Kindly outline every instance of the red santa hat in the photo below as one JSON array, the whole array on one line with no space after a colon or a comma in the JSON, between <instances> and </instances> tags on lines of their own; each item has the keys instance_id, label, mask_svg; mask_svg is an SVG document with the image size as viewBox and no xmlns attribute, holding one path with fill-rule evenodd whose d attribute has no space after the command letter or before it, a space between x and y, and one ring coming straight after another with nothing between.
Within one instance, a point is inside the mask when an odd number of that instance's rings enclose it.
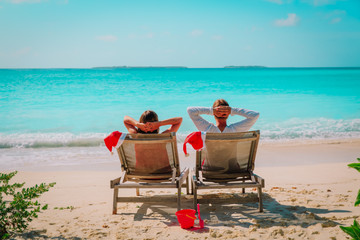
<instances>
[{"instance_id":1,"label":"red santa hat","mask_svg":"<svg viewBox=\"0 0 360 240\"><path fill-rule=\"evenodd\" d=\"M108 136L107 136L104 140L106 146L112 154L112 148L118 148L123 142L127 134L126 133L122 133L118 131L114 131Z\"/></svg>"},{"instance_id":2,"label":"red santa hat","mask_svg":"<svg viewBox=\"0 0 360 240\"><path fill-rule=\"evenodd\" d=\"M186 156L189 156L188 152L187 154L186 145L187 143L191 144L194 149L197 150L202 150L205 145L206 132L202 132L198 131L199 132L194 132L188 135L185 140L183 146L183 150Z\"/></svg>"}]
</instances>

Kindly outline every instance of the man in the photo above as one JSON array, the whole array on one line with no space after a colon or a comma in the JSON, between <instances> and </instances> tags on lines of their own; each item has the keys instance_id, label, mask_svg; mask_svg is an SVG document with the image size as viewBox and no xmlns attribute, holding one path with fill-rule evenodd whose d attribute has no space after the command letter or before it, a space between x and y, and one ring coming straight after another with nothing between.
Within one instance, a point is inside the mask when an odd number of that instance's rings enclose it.
<instances>
[{"instance_id":1,"label":"man","mask_svg":"<svg viewBox=\"0 0 360 240\"><path fill-rule=\"evenodd\" d=\"M204 107L188 107L187 111L190 117L199 131L203 131L213 133L220 133L241 132L248 131L254 124L259 117L259 113L251 110L236 108L231 108L227 102L223 99L217 99L214 103L212 108ZM227 125L227 119L231 115L237 115L245 117L246 119L230 125ZM200 116L201 114L214 115L216 123L216 125L207 121Z\"/></svg>"}]
</instances>

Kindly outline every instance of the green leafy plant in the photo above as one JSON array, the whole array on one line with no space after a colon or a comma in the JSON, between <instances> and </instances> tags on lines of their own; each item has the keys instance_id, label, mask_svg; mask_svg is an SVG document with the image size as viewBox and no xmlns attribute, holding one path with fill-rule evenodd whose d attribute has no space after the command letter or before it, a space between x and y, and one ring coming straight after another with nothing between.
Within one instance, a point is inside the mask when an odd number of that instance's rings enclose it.
<instances>
[{"instance_id":1,"label":"green leafy plant","mask_svg":"<svg viewBox=\"0 0 360 240\"><path fill-rule=\"evenodd\" d=\"M359 172L360 172L360 158L357 158L358 162L359 161L358 163L354 163L348 164L348 166L355 169ZM355 206L358 206L360 203L360 189L359 189L356 201L355 202Z\"/></svg>"},{"instance_id":2,"label":"green leafy plant","mask_svg":"<svg viewBox=\"0 0 360 240\"><path fill-rule=\"evenodd\" d=\"M340 227L343 231L349 235L354 239L356 240L360 239L360 226L359 224L355 219L353 225L349 226L351 227L346 227L340 226Z\"/></svg>"},{"instance_id":3,"label":"green leafy plant","mask_svg":"<svg viewBox=\"0 0 360 240\"><path fill-rule=\"evenodd\" d=\"M340 227L343 231L349 235L355 240L360 240L360 226L359 224L355 219L354 222L350 227L346 227L340 226ZM353 168L360 172L360 157L356 159L359 161L359 163L354 163L348 164L348 166ZM359 206L360 202L360 188L355 202L355 206Z\"/></svg>"},{"instance_id":4,"label":"green leafy plant","mask_svg":"<svg viewBox=\"0 0 360 240\"><path fill-rule=\"evenodd\" d=\"M57 183L52 183L48 184L42 183L29 188L22 188L25 183L19 183L9 184L9 182L17 173L17 171L6 174L7 173L0 173L0 239L5 239L11 236L12 233L21 232L26 229L28 225L33 219L38 217L37 213L41 210L46 210L48 206L47 204L42 206L38 201L34 201L33 199L40 197L43 193L48 191L50 187L52 187Z\"/></svg>"},{"instance_id":5,"label":"green leafy plant","mask_svg":"<svg viewBox=\"0 0 360 240\"><path fill-rule=\"evenodd\" d=\"M359 206L360 202L360 189L359 189L357 197L355 204L355 206Z\"/></svg>"}]
</instances>

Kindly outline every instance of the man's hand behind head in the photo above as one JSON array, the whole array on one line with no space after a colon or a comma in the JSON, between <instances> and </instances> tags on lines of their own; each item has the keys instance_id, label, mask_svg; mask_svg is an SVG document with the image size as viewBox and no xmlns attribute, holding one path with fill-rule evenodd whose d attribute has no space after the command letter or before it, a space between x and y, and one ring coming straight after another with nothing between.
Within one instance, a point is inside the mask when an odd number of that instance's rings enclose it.
<instances>
[{"instance_id":1,"label":"man's hand behind head","mask_svg":"<svg viewBox=\"0 0 360 240\"><path fill-rule=\"evenodd\" d=\"M231 107L227 106L218 106L213 109L214 116L220 119L227 119L231 112Z\"/></svg>"}]
</instances>

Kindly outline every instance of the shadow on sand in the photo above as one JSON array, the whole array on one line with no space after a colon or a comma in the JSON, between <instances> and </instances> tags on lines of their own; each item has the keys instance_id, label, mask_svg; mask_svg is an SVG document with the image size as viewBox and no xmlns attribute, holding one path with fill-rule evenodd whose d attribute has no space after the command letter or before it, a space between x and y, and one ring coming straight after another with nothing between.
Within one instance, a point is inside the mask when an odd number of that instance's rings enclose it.
<instances>
[{"instance_id":1,"label":"shadow on sand","mask_svg":"<svg viewBox=\"0 0 360 240\"><path fill-rule=\"evenodd\" d=\"M23 233L17 234L11 237L10 239L44 239L63 240L80 240L83 238L75 237L64 237L62 236L50 237L46 235L46 231L42 230L34 230L32 231L27 231Z\"/></svg>"},{"instance_id":2,"label":"shadow on sand","mask_svg":"<svg viewBox=\"0 0 360 240\"><path fill-rule=\"evenodd\" d=\"M259 213L257 195L253 193L239 194L222 193L220 194L213 194L203 195L203 199L206 203L201 203L201 216L205 223L205 229L197 229L197 222L195 222L195 227L188 231L208 232L210 226L239 226L248 228L254 225L258 228L268 228L276 226L300 226L304 228L320 223L325 227L333 227L340 224L334 221L320 217L318 214L323 214L341 212L351 212L346 210L331 210L324 208L313 208L297 205L285 205L281 204L267 193L263 193L264 212ZM139 208L134 217L134 221L159 220L169 227L174 226L180 226L175 215L176 209L176 202L171 201L163 203L149 203L139 204ZM192 208L192 195L182 196L182 208ZM121 215L133 215L133 213L117 213Z\"/></svg>"}]
</instances>

